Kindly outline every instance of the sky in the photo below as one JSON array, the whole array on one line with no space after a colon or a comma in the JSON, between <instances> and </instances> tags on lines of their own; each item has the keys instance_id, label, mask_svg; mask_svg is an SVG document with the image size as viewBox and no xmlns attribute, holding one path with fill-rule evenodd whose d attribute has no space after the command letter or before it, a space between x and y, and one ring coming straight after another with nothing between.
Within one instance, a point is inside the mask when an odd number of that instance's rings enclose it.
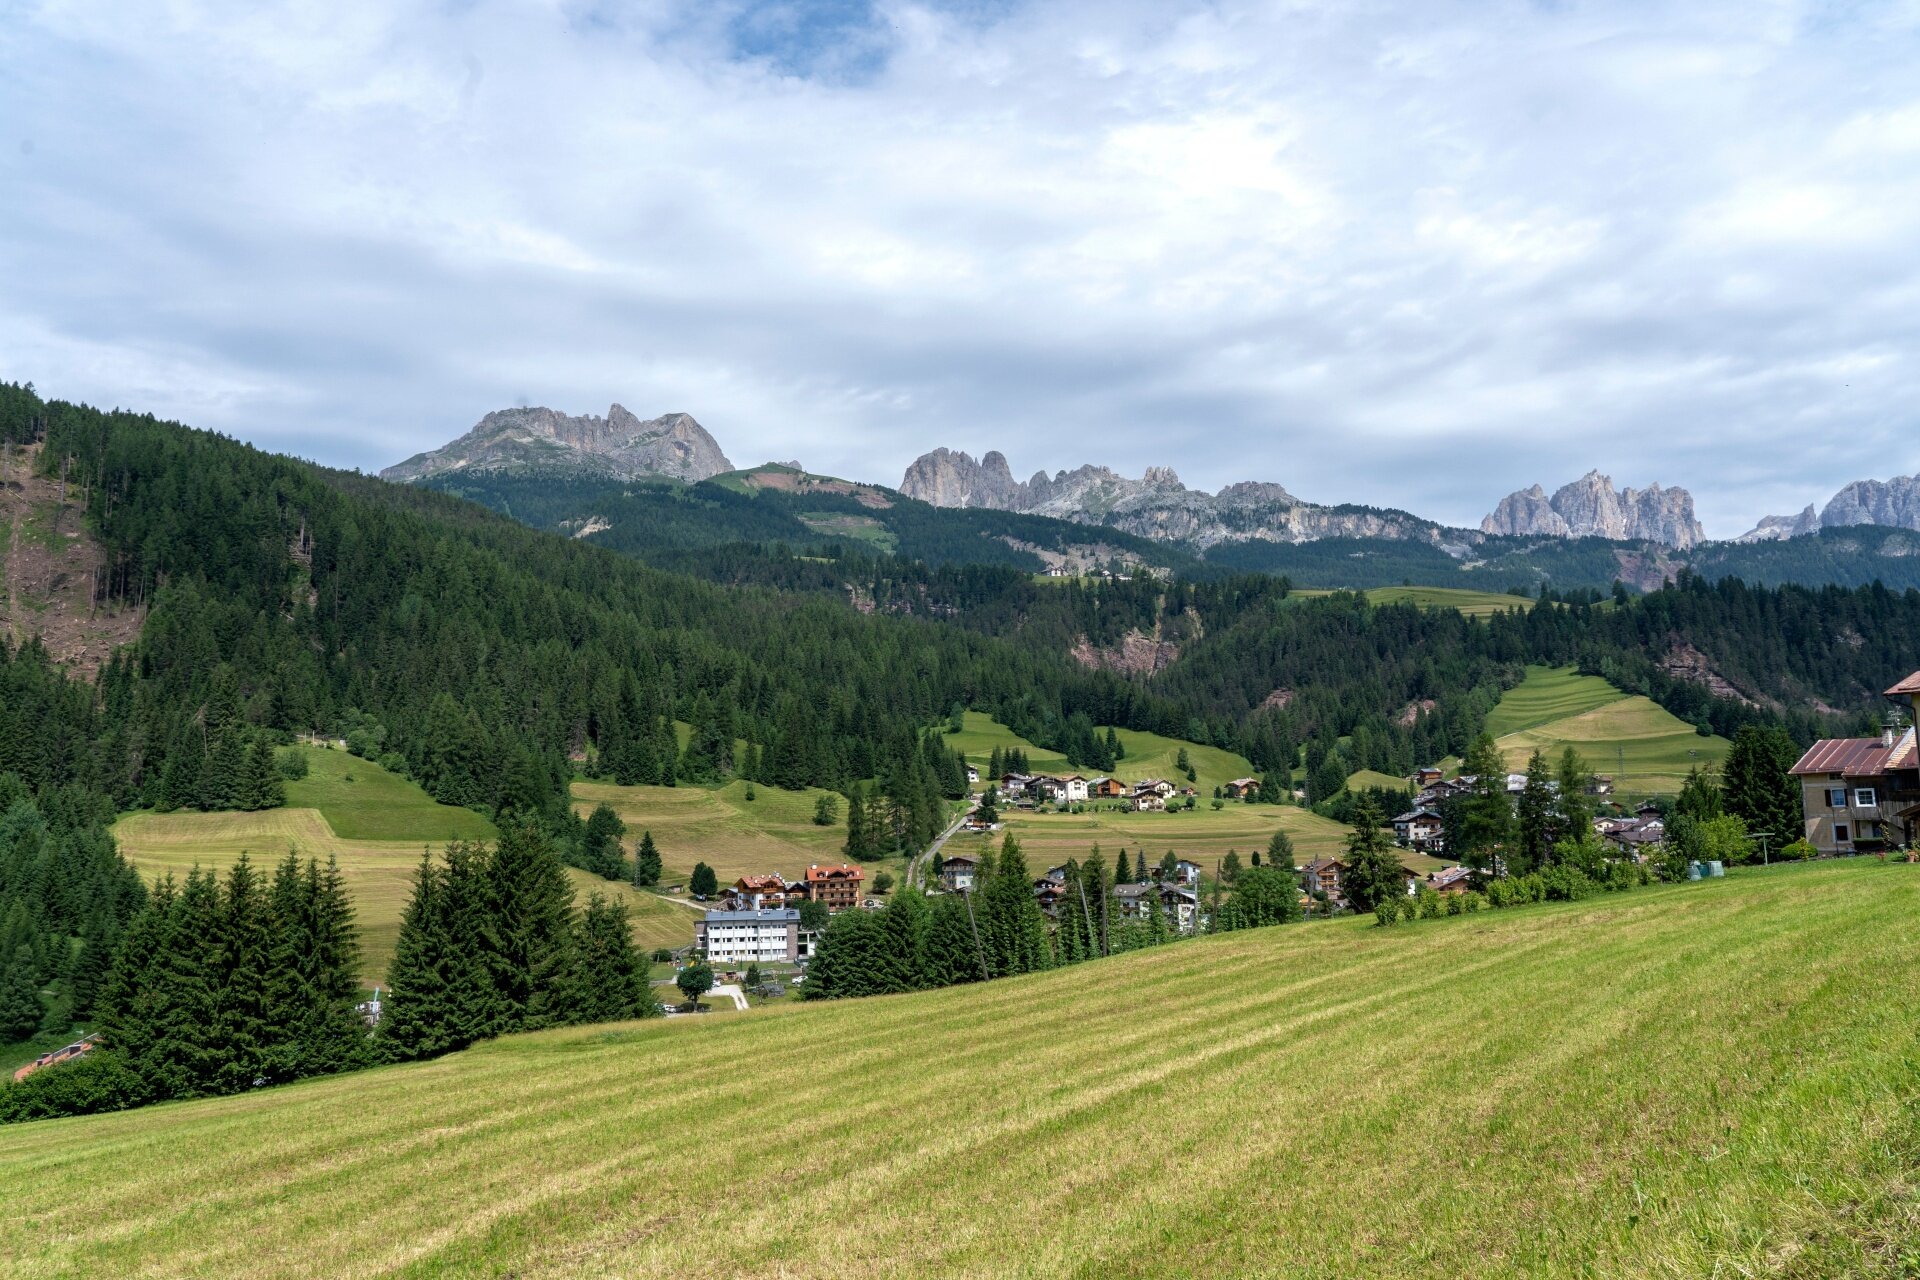
<instances>
[{"instance_id":1,"label":"sky","mask_svg":"<svg viewBox=\"0 0 1920 1280\"><path fill-rule=\"evenodd\" d=\"M487 410L515 404L697 416L739 465L794 457L813 470L894 484L913 457L936 446L1006 453L1018 476L1100 462L1129 474L1168 464L1192 487L1275 480L1306 500L1367 502L1472 525L1508 490L1603 470L1621 484L1686 486L1714 537L1825 499L1845 481L1920 471L1920 0L1185 2L1181 0L636 0L632 3L0 2L0 376L64 398L150 411L335 465L373 470L462 434Z\"/></svg>"}]
</instances>

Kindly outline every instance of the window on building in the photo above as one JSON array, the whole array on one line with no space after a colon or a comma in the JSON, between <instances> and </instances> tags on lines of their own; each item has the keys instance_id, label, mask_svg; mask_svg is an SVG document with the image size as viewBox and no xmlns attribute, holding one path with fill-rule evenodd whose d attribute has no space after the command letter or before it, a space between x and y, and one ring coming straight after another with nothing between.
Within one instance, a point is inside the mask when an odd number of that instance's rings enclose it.
<instances>
[{"instance_id":1,"label":"window on building","mask_svg":"<svg viewBox=\"0 0 1920 1280\"><path fill-rule=\"evenodd\" d=\"M1827 793L1827 802L1829 807L1836 808L1847 808L1847 793L1845 788L1828 788Z\"/></svg>"},{"instance_id":2,"label":"window on building","mask_svg":"<svg viewBox=\"0 0 1920 1280\"><path fill-rule=\"evenodd\" d=\"M1877 806L1877 794L1875 788L1856 788L1854 794L1854 803L1855 807L1870 808Z\"/></svg>"},{"instance_id":3,"label":"window on building","mask_svg":"<svg viewBox=\"0 0 1920 1280\"><path fill-rule=\"evenodd\" d=\"M1846 843L1850 842L1850 836L1849 827L1845 824L1837 824L1834 829L1835 831L1835 838L1837 843Z\"/></svg>"}]
</instances>

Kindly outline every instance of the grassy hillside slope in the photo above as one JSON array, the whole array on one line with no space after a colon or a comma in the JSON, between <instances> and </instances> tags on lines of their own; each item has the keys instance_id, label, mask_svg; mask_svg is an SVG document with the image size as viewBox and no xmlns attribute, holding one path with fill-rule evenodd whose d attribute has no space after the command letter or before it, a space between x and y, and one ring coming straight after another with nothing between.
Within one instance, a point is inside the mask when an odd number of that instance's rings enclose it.
<instances>
[{"instance_id":1,"label":"grassy hillside slope","mask_svg":"<svg viewBox=\"0 0 1920 1280\"><path fill-rule=\"evenodd\" d=\"M1691 726L1647 698L1625 694L1599 677L1583 676L1571 668L1530 667L1525 681L1505 694L1486 722L1510 770L1522 771L1536 748L1554 762L1569 744L1579 751L1595 771L1614 776L1619 796L1676 793L1690 769L1722 763L1732 745L1721 736L1703 737Z\"/></svg>"},{"instance_id":2,"label":"grassy hillside slope","mask_svg":"<svg viewBox=\"0 0 1920 1280\"><path fill-rule=\"evenodd\" d=\"M1920 874L1905 866L1825 864L1387 931L1345 921L1223 936L1031 978L902 997L518 1037L445 1059L228 1099L0 1129L0 1175L13 1210L0 1219L0 1275L339 1276L1222 1276L1861 1275L1894 1273L1920 1233L1920 1126L1911 1046L1920 1027ZM773 1116L781 1122L721 1138L702 1118Z\"/></svg>"},{"instance_id":3,"label":"grassy hillside slope","mask_svg":"<svg viewBox=\"0 0 1920 1280\"><path fill-rule=\"evenodd\" d=\"M1471 589L1429 586L1403 586L1376 586L1363 592L1372 603L1408 603L1429 608L1453 608L1467 616L1482 617L1516 609L1527 610L1533 603L1528 599L1500 592ZM1308 599L1333 595L1333 588L1300 588L1294 594Z\"/></svg>"},{"instance_id":4,"label":"grassy hillside slope","mask_svg":"<svg viewBox=\"0 0 1920 1280\"><path fill-rule=\"evenodd\" d=\"M1143 731L1116 729L1124 754L1111 775L1128 783L1155 776L1187 786L1185 777L1175 768L1180 750L1186 750L1197 777L1192 784L1209 797L1216 785L1257 773L1249 761L1234 752ZM1073 768L1062 754L1033 744L984 713L970 711L965 714L962 733L945 735L946 745L961 752L969 762L985 770L993 747L1024 749L1030 767L1034 772L1059 774L1078 771L1090 777L1101 771Z\"/></svg>"},{"instance_id":5,"label":"grassy hillside slope","mask_svg":"<svg viewBox=\"0 0 1920 1280\"><path fill-rule=\"evenodd\" d=\"M361 927L363 980L370 985L384 980L423 848L440 849L452 839L491 840L497 833L488 819L472 811L435 803L417 784L343 751L303 748L309 760L309 777L287 784L287 807L259 812L137 812L121 818L112 831L124 855L150 880L171 872L179 878L196 865L224 871L245 851L256 864L270 869L291 847L303 858L337 856ZM569 870L579 902L595 889L629 903L636 942L647 948L683 946L692 940L694 914L624 885L610 884L584 872Z\"/></svg>"}]
</instances>

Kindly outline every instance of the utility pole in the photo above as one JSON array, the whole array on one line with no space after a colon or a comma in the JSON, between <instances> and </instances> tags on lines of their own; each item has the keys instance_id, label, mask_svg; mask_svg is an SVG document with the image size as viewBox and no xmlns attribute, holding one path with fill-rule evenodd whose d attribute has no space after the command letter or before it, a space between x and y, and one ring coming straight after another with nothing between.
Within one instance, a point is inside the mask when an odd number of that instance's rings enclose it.
<instances>
[{"instance_id":1,"label":"utility pole","mask_svg":"<svg viewBox=\"0 0 1920 1280\"><path fill-rule=\"evenodd\" d=\"M971 890L962 891L963 900L967 905L970 927L976 947L976 954L980 964L983 981L990 981L991 977L987 964L971 904Z\"/></svg>"}]
</instances>

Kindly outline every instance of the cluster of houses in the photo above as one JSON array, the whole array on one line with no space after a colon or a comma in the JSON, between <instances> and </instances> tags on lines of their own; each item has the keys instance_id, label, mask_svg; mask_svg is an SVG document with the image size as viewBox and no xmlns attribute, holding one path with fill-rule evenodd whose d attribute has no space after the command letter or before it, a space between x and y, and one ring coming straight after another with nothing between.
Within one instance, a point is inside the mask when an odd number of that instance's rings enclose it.
<instances>
[{"instance_id":1,"label":"cluster of houses","mask_svg":"<svg viewBox=\"0 0 1920 1280\"><path fill-rule=\"evenodd\" d=\"M1072 804L1095 800L1125 800L1136 811L1164 810L1170 800L1180 797L1195 797L1198 791L1192 786L1180 786L1163 779L1144 779L1130 784L1110 777L1087 778L1077 773L1063 777L1006 773L998 781L999 794L1017 807L1033 808L1043 804ZM1258 779L1241 779L1230 785L1245 788L1258 786Z\"/></svg>"},{"instance_id":2,"label":"cluster of houses","mask_svg":"<svg viewBox=\"0 0 1920 1280\"><path fill-rule=\"evenodd\" d=\"M1411 780L1417 789L1412 809L1391 819L1398 844L1413 850L1436 855L1444 850L1442 806L1447 800L1478 787L1479 778L1473 774L1447 780L1438 766L1428 766L1416 771ZM1588 786L1588 794L1598 797L1610 796L1613 791L1613 779L1606 775L1596 775ZM1504 783L1509 798L1517 798L1525 788L1527 779L1525 773L1507 773Z\"/></svg>"},{"instance_id":3,"label":"cluster of houses","mask_svg":"<svg viewBox=\"0 0 1920 1280\"><path fill-rule=\"evenodd\" d=\"M1114 895L1122 919L1146 920L1149 906L1157 903L1180 932L1191 932L1198 926L1200 865L1185 859L1176 861L1171 875L1163 877L1157 867L1152 882L1116 885ZM1051 867L1033 882L1034 896L1044 914L1057 921L1062 910L1085 909L1068 890L1066 865ZM980 860L967 855L953 855L940 863L940 888L948 893L969 893L975 887Z\"/></svg>"}]
</instances>

